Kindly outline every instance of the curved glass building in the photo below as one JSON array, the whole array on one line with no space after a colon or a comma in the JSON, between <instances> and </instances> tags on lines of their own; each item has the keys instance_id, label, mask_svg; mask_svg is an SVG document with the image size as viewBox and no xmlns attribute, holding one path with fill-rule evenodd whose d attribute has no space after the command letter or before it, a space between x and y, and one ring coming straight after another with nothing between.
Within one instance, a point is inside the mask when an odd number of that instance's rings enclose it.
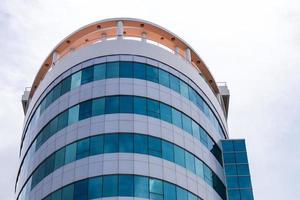
<instances>
[{"instance_id":1,"label":"curved glass building","mask_svg":"<svg viewBox=\"0 0 300 200\"><path fill-rule=\"evenodd\" d=\"M45 60L38 72L31 88L26 89L22 98L25 120L20 149L20 163L15 186L16 200L67 200L106 199L200 200L253 199L246 149L244 140L228 140L227 117L229 101L229 92L226 84L217 84L210 72L198 55L187 43L171 32L155 24L137 19L120 18L100 21L86 26L71 34L58 44Z\"/></svg>"}]
</instances>

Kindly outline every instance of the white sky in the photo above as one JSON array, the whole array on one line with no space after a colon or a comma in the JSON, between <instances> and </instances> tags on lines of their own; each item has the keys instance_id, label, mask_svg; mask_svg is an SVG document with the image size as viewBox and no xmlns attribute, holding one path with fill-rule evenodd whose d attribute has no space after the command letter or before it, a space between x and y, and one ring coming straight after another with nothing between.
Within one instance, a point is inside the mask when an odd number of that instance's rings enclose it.
<instances>
[{"instance_id":1,"label":"white sky","mask_svg":"<svg viewBox=\"0 0 300 200\"><path fill-rule=\"evenodd\" d=\"M149 20L170 30L185 40L197 51L209 68L217 81L226 81L231 93L229 117L230 138L246 138L255 198L259 200L271 199L275 200L284 199L294 200L300 197L300 163L299 159L300 104L300 2L296 0L236 0L204 1L196 0L172 1L142 0L112 1L36 0L0 0L0 106L0 189L0 200L14 199L14 193L13 189L18 165L18 152L23 121L23 113L20 100L25 86L31 86L35 75L42 62L57 43L73 31L89 23L106 18L117 17L131 17Z\"/></svg>"}]
</instances>

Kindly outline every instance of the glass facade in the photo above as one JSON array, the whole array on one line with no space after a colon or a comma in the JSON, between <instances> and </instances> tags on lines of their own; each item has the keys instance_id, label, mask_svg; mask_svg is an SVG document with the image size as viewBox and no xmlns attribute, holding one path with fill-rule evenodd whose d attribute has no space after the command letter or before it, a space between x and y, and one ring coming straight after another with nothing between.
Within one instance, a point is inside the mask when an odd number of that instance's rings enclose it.
<instances>
[{"instance_id":1,"label":"glass facade","mask_svg":"<svg viewBox=\"0 0 300 200\"><path fill-rule=\"evenodd\" d=\"M247 152L245 142L245 140L223 140L222 143L224 162L225 173L227 185L228 200L254 200L252 188L249 168L247 156Z\"/></svg>"},{"instance_id":2,"label":"glass facade","mask_svg":"<svg viewBox=\"0 0 300 200\"><path fill-rule=\"evenodd\" d=\"M109 175L99 176L81 180L73 183L57 190L46 197L42 200L79 200L98 199L108 197L135 197L154 200L200 200L202 199L189 191L169 182L154 178L150 177L136 175L126 174L115 174L113 175Z\"/></svg>"},{"instance_id":3,"label":"glass facade","mask_svg":"<svg viewBox=\"0 0 300 200\"><path fill-rule=\"evenodd\" d=\"M224 199L226 198L225 186L215 173L201 160L193 154L178 146L165 140L156 137L144 135L136 133L112 133L108 134L102 134L100 135L82 139L66 146L58 150L45 159L33 173L27 182L32 184L25 187L31 187L31 190L42 180L51 173L60 167L75 161L89 156L98 155L106 153L136 153L154 156L164 159L179 165L187 169L204 180L208 184Z\"/></svg>"},{"instance_id":4,"label":"glass facade","mask_svg":"<svg viewBox=\"0 0 300 200\"><path fill-rule=\"evenodd\" d=\"M170 73L166 71L150 65L142 63L125 61L115 61L117 62L112 62L97 64L90 67L85 68L69 76L56 85L52 90L50 90L35 111L26 128L25 129L25 133L33 127L35 126L39 118L45 110L47 108L61 96L79 86L90 82L104 79L115 78L132 78L145 80L157 83L173 90L191 101L203 112L223 138L224 138L224 133L220 124L217 118L209 106L199 94L190 86L182 80Z\"/></svg>"}]
</instances>

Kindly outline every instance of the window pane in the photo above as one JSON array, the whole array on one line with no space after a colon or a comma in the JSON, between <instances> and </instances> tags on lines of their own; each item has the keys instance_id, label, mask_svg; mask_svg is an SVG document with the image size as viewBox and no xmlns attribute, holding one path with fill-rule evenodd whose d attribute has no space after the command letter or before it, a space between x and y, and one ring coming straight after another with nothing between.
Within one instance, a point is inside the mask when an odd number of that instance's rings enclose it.
<instances>
[{"instance_id":1,"label":"window pane","mask_svg":"<svg viewBox=\"0 0 300 200\"><path fill-rule=\"evenodd\" d=\"M87 101L80 103L79 110L79 120L82 120L88 118L92 116L92 101L90 100L88 101Z\"/></svg>"},{"instance_id":2,"label":"window pane","mask_svg":"<svg viewBox=\"0 0 300 200\"><path fill-rule=\"evenodd\" d=\"M88 199L93 199L102 197L102 177L98 177L94 178L90 178L89 180L88 187Z\"/></svg>"},{"instance_id":3,"label":"window pane","mask_svg":"<svg viewBox=\"0 0 300 200\"><path fill-rule=\"evenodd\" d=\"M150 193L163 194L163 184L161 180L150 178L149 181L149 185L150 187L149 186Z\"/></svg>"},{"instance_id":4,"label":"window pane","mask_svg":"<svg viewBox=\"0 0 300 200\"><path fill-rule=\"evenodd\" d=\"M235 158L234 153L224 153L224 163L235 163Z\"/></svg>"},{"instance_id":5,"label":"window pane","mask_svg":"<svg viewBox=\"0 0 300 200\"><path fill-rule=\"evenodd\" d=\"M199 141L200 139L200 128L198 124L193 121L192 122L192 128L193 136L196 137Z\"/></svg>"},{"instance_id":6,"label":"window pane","mask_svg":"<svg viewBox=\"0 0 300 200\"><path fill-rule=\"evenodd\" d=\"M191 123L192 122L190 118L184 114L182 114L182 121L183 129L189 133L192 134L192 130Z\"/></svg>"},{"instance_id":7,"label":"window pane","mask_svg":"<svg viewBox=\"0 0 300 200\"><path fill-rule=\"evenodd\" d=\"M204 178L207 183L211 186L213 186L213 181L212 183L213 178L212 177L213 175L211 169L209 169L205 164L204 167Z\"/></svg>"},{"instance_id":8,"label":"window pane","mask_svg":"<svg viewBox=\"0 0 300 200\"><path fill-rule=\"evenodd\" d=\"M147 99L147 105L148 111L148 115L152 117L159 118L160 114L159 113L159 103L156 101L149 99Z\"/></svg>"},{"instance_id":9,"label":"window pane","mask_svg":"<svg viewBox=\"0 0 300 200\"><path fill-rule=\"evenodd\" d=\"M53 98L52 96L53 100L54 101L61 96L61 83L60 83L54 87L53 90Z\"/></svg>"},{"instance_id":10,"label":"window pane","mask_svg":"<svg viewBox=\"0 0 300 200\"><path fill-rule=\"evenodd\" d=\"M65 111L59 115L58 118L58 130L60 130L64 128L68 125L68 111Z\"/></svg>"},{"instance_id":11,"label":"window pane","mask_svg":"<svg viewBox=\"0 0 300 200\"><path fill-rule=\"evenodd\" d=\"M169 88L170 86L170 82L169 73L161 69L159 69L159 82L160 84L165 86Z\"/></svg>"},{"instance_id":12,"label":"window pane","mask_svg":"<svg viewBox=\"0 0 300 200\"><path fill-rule=\"evenodd\" d=\"M252 189L242 189L240 190L241 198L243 200L253 200L254 199Z\"/></svg>"},{"instance_id":13,"label":"window pane","mask_svg":"<svg viewBox=\"0 0 300 200\"><path fill-rule=\"evenodd\" d=\"M141 79L145 80L146 72L145 64L141 63L136 63L136 61L133 65L134 71L134 78Z\"/></svg>"},{"instance_id":14,"label":"window pane","mask_svg":"<svg viewBox=\"0 0 300 200\"><path fill-rule=\"evenodd\" d=\"M161 103L160 104L160 117L161 119L170 123L172 123L172 112L171 107L165 104Z\"/></svg>"},{"instance_id":15,"label":"window pane","mask_svg":"<svg viewBox=\"0 0 300 200\"><path fill-rule=\"evenodd\" d=\"M134 177L130 175L119 175L119 196L126 196L133 197L134 191Z\"/></svg>"},{"instance_id":16,"label":"window pane","mask_svg":"<svg viewBox=\"0 0 300 200\"><path fill-rule=\"evenodd\" d=\"M118 61L116 62L111 62L107 63L106 73L106 77L109 78L114 78L119 77L119 63Z\"/></svg>"},{"instance_id":17,"label":"window pane","mask_svg":"<svg viewBox=\"0 0 300 200\"><path fill-rule=\"evenodd\" d=\"M71 76L70 76L66 78L61 82L61 95L65 94L66 92L70 91L71 87Z\"/></svg>"},{"instance_id":18,"label":"window pane","mask_svg":"<svg viewBox=\"0 0 300 200\"><path fill-rule=\"evenodd\" d=\"M66 147L65 160L65 164L67 164L76 160L76 143L72 143L74 144L69 145Z\"/></svg>"},{"instance_id":19,"label":"window pane","mask_svg":"<svg viewBox=\"0 0 300 200\"><path fill-rule=\"evenodd\" d=\"M180 165L184 167L185 167L185 159L184 155L185 157L184 151L183 149L175 145L174 146L174 151L175 163Z\"/></svg>"},{"instance_id":20,"label":"window pane","mask_svg":"<svg viewBox=\"0 0 300 200\"><path fill-rule=\"evenodd\" d=\"M62 193L62 199L65 200L73 200L74 186L74 184L72 184L68 186L63 188Z\"/></svg>"},{"instance_id":21,"label":"window pane","mask_svg":"<svg viewBox=\"0 0 300 200\"><path fill-rule=\"evenodd\" d=\"M100 80L105 79L106 73L106 63L101 63L103 64L98 64L94 66L94 80L97 81L95 80Z\"/></svg>"},{"instance_id":22,"label":"window pane","mask_svg":"<svg viewBox=\"0 0 300 200\"><path fill-rule=\"evenodd\" d=\"M188 85L182 81L180 81L180 91L181 95L187 98L188 100L189 98Z\"/></svg>"},{"instance_id":23,"label":"window pane","mask_svg":"<svg viewBox=\"0 0 300 200\"><path fill-rule=\"evenodd\" d=\"M165 182L164 183L164 200L176 200L176 187L173 185L169 183Z\"/></svg>"},{"instance_id":24,"label":"window pane","mask_svg":"<svg viewBox=\"0 0 300 200\"><path fill-rule=\"evenodd\" d=\"M222 147L224 152L233 152L234 151L233 142L231 141L223 141L222 143Z\"/></svg>"},{"instance_id":25,"label":"window pane","mask_svg":"<svg viewBox=\"0 0 300 200\"><path fill-rule=\"evenodd\" d=\"M236 162L239 163L248 163L247 154L246 152L240 152L235 154Z\"/></svg>"},{"instance_id":26,"label":"window pane","mask_svg":"<svg viewBox=\"0 0 300 200\"><path fill-rule=\"evenodd\" d=\"M248 164L238 164L237 167L237 171L239 175L250 175L249 168Z\"/></svg>"},{"instance_id":27,"label":"window pane","mask_svg":"<svg viewBox=\"0 0 300 200\"><path fill-rule=\"evenodd\" d=\"M58 123L58 118L56 117L52 120L51 121L49 125L50 129L49 128L50 133L49 131L50 134L49 137L52 136L56 131L57 133Z\"/></svg>"},{"instance_id":28,"label":"window pane","mask_svg":"<svg viewBox=\"0 0 300 200\"><path fill-rule=\"evenodd\" d=\"M116 175L111 175L109 176L104 176L103 179L103 197L108 197L117 196L118 194L118 176Z\"/></svg>"},{"instance_id":29,"label":"window pane","mask_svg":"<svg viewBox=\"0 0 300 200\"><path fill-rule=\"evenodd\" d=\"M177 92L178 93L180 93L180 82L178 78L170 74L170 85L171 89Z\"/></svg>"},{"instance_id":30,"label":"window pane","mask_svg":"<svg viewBox=\"0 0 300 200\"><path fill-rule=\"evenodd\" d=\"M238 181L238 180L237 176L228 176L226 177L227 183L228 188L239 188Z\"/></svg>"},{"instance_id":31,"label":"window pane","mask_svg":"<svg viewBox=\"0 0 300 200\"><path fill-rule=\"evenodd\" d=\"M68 115L68 125L70 125L78 121L79 113L79 105L77 105L75 106L70 109L69 108Z\"/></svg>"},{"instance_id":32,"label":"window pane","mask_svg":"<svg viewBox=\"0 0 300 200\"><path fill-rule=\"evenodd\" d=\"M44 177L45 177L54 171L55 157L55 156L53 153L51 156L47 158L44 162L44 166L45 170L43 178Z\"/></svg>"},{"instance_id":33,"label":"window pane","mask_svg":"<svg viewBox=\"0 0 300 200\"><path fill-rule=\"evenodd\" d=\"M162 144L160 139L156 138L150 136L148 139L149 143L148 142L149 151L149 155L155 156L157 157L161 157L162 155Z\"/></svg>"},{"instance_id":34,"label":"window pane","mask_svg":"<svg viewBox=\"0 0 300 200\"><path fill-rule=\"evenodd\" d=\"M82 140L77 143L77 160L89 156L89 152L90 154L89 149L90 151L89 144L89 138Z\"/></svg>"},{"instance_id":35,"label":"window pane","mask_svg":"<svg viewBox=\"0 0 300 200\"><path fill-rule=\"evenodd\" d=\"M55 153L55 160L54 169L58 169L60 167L64 165L65 161L65 148L63 148L59 150Z\"/></svg>"},{"instance_id":36,"label":"window pane","mask_svg":"<svg viewBox=\"0 0 300 200\"><path fill-rule=\"evenodd\" d=\"M174 125L180 128L182 128L182 124L181 113L175 109L173 107L172 110L172 121Z\"/></svg>"},{"instance_id":37,"label":"window pane","mask_svg":"<svg viewBox=\"0 0 300 200\"><path fill-rule=\"evenodd\" d=\"M131 96L120 96L120 113L133 113L133 97Z\"/></svg>"},{"instance_id":38,"label":"window pane","mask_svg":"<svg viewBox=\"0 0 300 200\"><path fill-rule=\"evenodd\" d=\"M132 78L133 76L133 63L129 61L120 61L120 77L125 78Z\"/></svg>"},{"instance_id":39,"label":"window pane","mask_svg":"<svg viewBox=\"0 0 300 200\"><path fill-rule=\"evenodd\" d=\"M198 159L195 159L195 162L196 174L201 177L204 178L204 172L203 169L204 171L203 166L203 162Z\"/></svg>"},{"instance_id":40,"label":"window pane","mask_svg":"<svg viewBox=\"0 0 300 200\"><path fill-rule=\"evenodd\" d=\"M128 134L123 133L119 134L119 152L133 152L133 134Z\"/></svg>"},{"instance_id":41,"label":"window pane","mask_svg":"<svg viewBox=\"0 0 300 200\"><path fill-rule=\"evenodd\" d=\"M155 67L149 66L151 65L145 65L147 66L146 69L146 77L148 81L152 81L153 82L158 83L158 69Z\"/></svg>"},{"instance_id":42,"label":"window pane","mask_svg":"<svg viewBox=\"0 0 300 200\"><path fill-rule=\"evenodd\" d=\"M145 98L141 97L134 97L134 113L138 114L147 115L147 102Z\"/></svg>"},{"instance_id":43,"label":"window pane","mask_svg":"<svg viewBox=\"0 0 300 200\"><path fill-rule=\"evenodd\" d=\"M107 97L105 100L105 112L106 114L113 113L118 113L119 111L119 98L118 96L115 96L111 97Z\"/></svg>"},{"instance_id":44,"label":"window pane","mask_svg":"<svg viewBox=\"0 0 300 200\"><path fill-rule=\"evenodd\" d=\"M251 188L251 185L250 176L239 176L239 187L242 188Z\"/></svg>"},{"instance_id":45,"label":"window pane","mask_svg":"<svg viewBox=\"0 0 300 200\"><path fill-rule=\"evenodd\" d=\"M88 198L88 180L86 179L87 180L82 180L75 183L74 186L74 200L87 200Z\"/></svg>"},{"instance_id":46,"label":"window pane","mask_svg":"<svg viewBox=\"0 0 300 200\"><path fill-rule=\"evenodd\" d=\"M71 89L73 89L79 86L80 86L81 82L81 71L78 71L78 72L72 75L71 78Z\"/></svg>"},{"instance_id":47,"label":"window pane","mask_svg":"<svg viewBox=\"0 0 300 200\"><path fill-rule=\"evenodd\" d=\"M108 134L110 135L105 135L104 138L104 153L111 153L118 152L118 134Z\"/></svg>"},{"instance_id":48,"label":"window pane","mask_svg":"<svg viewBox=\"0 0 300 200\"><path fill-rule=\"evenodd\" d=\"M149 198L149 184L148 179L147 177L135 176L134 179L134 196L137 197L145 198Z\"/></svg>"},{"instance_id":49,"label":"window pane","mask_svg":"<svg viewBox=\"0 0 300 200\"><path fill-rule=\"evenodd\" d=\"M148 154L148 137L143 135L135 134L134 135L134 151L135 153Z\"/></svg>"},{"instance_id":50,"label":"window pane","mask_svg":"<svg viewBox=\"0 0 300 200\"><path fill-rule=\"evenodd\" d=\"M93 81L94 68L92 67L86 67L88 68L84 68L82 71L81 85L82 84L88 83L92 81Z\"/></svg>"},{"instance_id":51,"label":"window pane","mask_svg":"<svg viewBox=\"0 0 300 200\"><path fill-rule=\"evenodd\" d=\"M51 90L47 95L44 101L46 101L45 106L46 109L53 101L52 100L53 94L53 90Z\"/></svg>"},{"instance_id":52,"label":"window pane","mask_svg":"<svg viewBox=\"0 0 300 200\"><path fill-rule=\"evenodd\" d=\"M237 172L236 165L232 164L228 165L225 165L225 169L226 175L237 175Z\"/></svg>"},{"instance_id":53,"label":"window pane","mask_svg":"<svg viewBox=\"0 0 300 200\"><path fill-rule=\"evenodd\" d=\"M195 173L195 163L194 159L195 160L193 155L190 153L186 151L185 151L186 167L187 169Z\"/></svg>"},{"instance_id":54,"label":"window pane","mask_svg":"<svg viewBox=\"0 0 300 200\"><path fill-rule=\"evenodd\" d=\"M197 200L197 197L191 193L188 193L188 200Z\"/></svg>"},{"instance_id":55,"label":"window pane","mask_svg":"<svg viewBox=\"0 0 300 200\"><path fill-rule=\"evenodd\" d=\"M243 140L235 140L233 141L234 143L234 147L235 151L246 151L245 141Z\"/></svg>"},{"instance_id":56,"label":"window pane","mask_svg":"<svg viewBox=\"0 0 300 200\"><path fill-rule=\"evenodd\" d=\"M172 162L174 162L174 145L171 143L166 141L162 141L162 158L168 160Z\"/></svg>"},{"instance_id":57,"label":"window pane","mask_svg":"<svg viewBox=\"0 0 300 200\"><path fill-rule=\"evenodd\" d=\"M187 195L188 197L187 192L187 191L179 187L176 188L177 192L177 199L180 200L187 200Z\"/></svg>"},{"instance_id":58,"label":"window pane","mask_svg":"<svg viewBox=\"0 0 300 200\"><path fill-rule=\"evenodd\" d=\"M103 153L103 136L94 136L96 137L92 137L90 141L90 149L91 155L95 155Z\"/></svg>"},{"instance_id":59,"label":"window pane","mask_svg":"<svg viewBox=\"0 0 300 200\"><path fill-rule=\"evenodd\" d=\"M105 108L105 98L102 98L98 99L94 99L92 102L92 116L96 116L104 114Z\"/></svg>"},{"instance_id":60,"label":"window pane","mask_svg":"<svg viewBox=\"0 0 300 200\"><path fill-rule=\"evenodd\" d=\"M230 200L241 200L240 195L240 194L239 190L228 190L228 195Z\"/></svg>"},{"instance_id":61,"label":"window pane","mask_svg":"<svg viewBox=\"0 0 300 200\"><path fill-rule=\"evenodd\" d=\"M62 200L62 190L60 190L62 189L58 190L53 193L52 194L50 199L53 200Z\"/></svg>"}]
</instances>

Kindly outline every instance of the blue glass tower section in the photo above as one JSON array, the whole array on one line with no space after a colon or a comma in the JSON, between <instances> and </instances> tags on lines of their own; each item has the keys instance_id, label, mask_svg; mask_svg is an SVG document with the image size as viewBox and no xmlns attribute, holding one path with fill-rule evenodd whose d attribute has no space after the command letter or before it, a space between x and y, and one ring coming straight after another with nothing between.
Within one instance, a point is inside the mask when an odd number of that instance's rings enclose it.
<instances>
[{"instance_id":1,"label":"blue glass tower section","mask_svg":"<svg viewBox=\"0 0 300 200\"><path fill-rule=\"evenodd\" d=\"M232 140L227 140L223 140L222 143L224 163L225 174L226 178L227 188L228 200L254 200L250 174L246 147L244 139Z\"/></svg>"}]
</instances>

